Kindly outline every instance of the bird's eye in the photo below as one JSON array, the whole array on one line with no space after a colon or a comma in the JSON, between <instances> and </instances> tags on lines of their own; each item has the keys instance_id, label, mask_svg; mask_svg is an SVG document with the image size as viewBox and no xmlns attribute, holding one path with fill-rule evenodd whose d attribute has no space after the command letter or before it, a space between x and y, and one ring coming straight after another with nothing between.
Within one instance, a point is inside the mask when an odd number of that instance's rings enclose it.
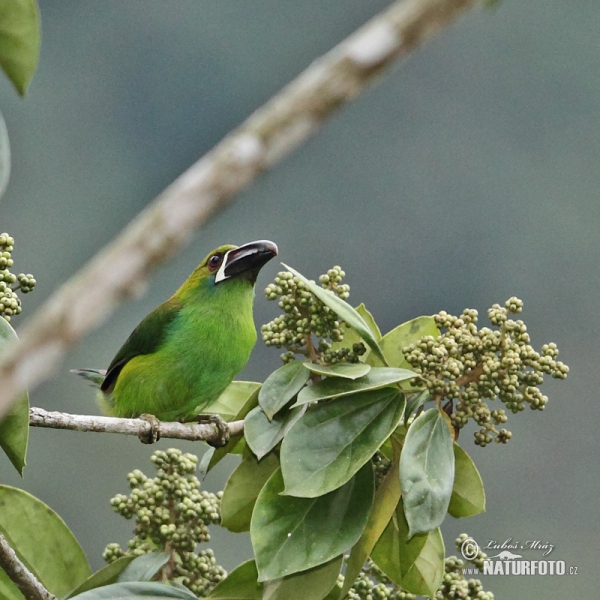
<instances>
[{"instance_id":1,"label":"bird's eye","mask_svg":"<svg viewBox=\"0 0 600 600\"><path fill-rule=\"evenodd\" d=\"M210 271L214 271L218 269L221 265L222 264L223 256L220 254L216 254L212 256L211 256L208 262L208 267Z\"/></svg>"}]
</instances>

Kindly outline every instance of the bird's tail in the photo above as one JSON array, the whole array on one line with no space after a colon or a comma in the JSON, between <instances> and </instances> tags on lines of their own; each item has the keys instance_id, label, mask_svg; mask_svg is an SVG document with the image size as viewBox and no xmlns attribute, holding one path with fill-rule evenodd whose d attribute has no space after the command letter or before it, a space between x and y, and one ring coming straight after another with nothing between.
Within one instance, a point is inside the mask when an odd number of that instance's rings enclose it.
<instances>
[{"instance_id":1,"label":"bird's tail","mask_svg":"<svg viewBox=\"0 0 600 600\"><path fill-rule=\"evenodd\" d=\"M80 376L96 388L100 388L100 387L104 380L106 375L106 370L96 369L72 369L70 372Z\"/></svg>"}]
</instances>

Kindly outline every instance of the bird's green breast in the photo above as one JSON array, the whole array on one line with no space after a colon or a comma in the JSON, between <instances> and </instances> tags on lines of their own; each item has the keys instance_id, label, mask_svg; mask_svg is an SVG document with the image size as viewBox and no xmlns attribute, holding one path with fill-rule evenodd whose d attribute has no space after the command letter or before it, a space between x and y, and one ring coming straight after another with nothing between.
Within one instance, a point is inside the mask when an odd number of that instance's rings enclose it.
<instances>
[{"instance_id":1,"label":"bird's green breast","mask_svg":"<svg viewBox=\"0 0 600 600\"><path fill-rule=\"evenodd\" d=\"M192 289L184 290L181 295L181 307L176 317L168 324L164 340L154 353L134 357L122 368L112 394L110 412L118 416L132 417L144 413L154 414L161 420L185 420L209 407L246 364L257 337L252 315L253 287L246 281L231 281L224 285L214 285L209 279Z\"/></svg>"}]
</instances>

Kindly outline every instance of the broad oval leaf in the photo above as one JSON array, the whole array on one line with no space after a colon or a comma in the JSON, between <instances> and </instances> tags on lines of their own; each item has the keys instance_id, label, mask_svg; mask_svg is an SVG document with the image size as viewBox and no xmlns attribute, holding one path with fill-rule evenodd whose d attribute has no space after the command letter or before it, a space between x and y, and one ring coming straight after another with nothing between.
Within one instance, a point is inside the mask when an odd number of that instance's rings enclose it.
<instances>
[{"instance_id":1,"label":"broad oval leaf","mask_svg":"<svg viewBox=\"0 0 600 600\"><path fill-rule=\"evenodd\" d=\"M427 532L439 526L445 517L451 497L454 478L454 455L451 435L443 415L439 409L433 408L420 414L408 429L400 459L400 478L405 512L411 536L416 533Z\"/></svg>"},{"instance_id":2,"label":"broad oval leaf","mask_svg":"<svg viewBox=\"0 0 600 600\"><path fill-rule=\"evenodd\" d=\"M279 466L279 462L275 454L269 454L259 461L253 454L248 453L231 475L224 489L221 504L221 525L233 532L240 532L249 531L252 513L258 494L268 479Z\"/></svg>"},{"instance_id":3,"label":"broad oval leaf","mask_svg":"<svg viewBox=\"0 0 600 600\"><path fill-rule=\"evenodd\" d=\"M332 589L335 585L343 563L343 556L339 556L324 564L302 572L297 573L275 580L266 582L264 589L262 600L288 600L292 599L313 600L322 600Z\"/></svg>"},{"instance_id":4,"label":"broad oval leaf","mask_svg":"<svg viewBox=\"0 0 600 600\"><path fill-rule=\"evenodd\" d=\"M109 585L88 591L74 597L78 600L140 600L141 597L145 600L164 600L165 598L179 600L198 600L196 596L190 591L182 587L176 587L166 584L155 582L124 582Z\"/></svg>"},{"instance_id":5,"label":"broad oval leaf","mask_svg":"<svg viewBox=\"0 0 600 600\"><path fill-rule=\"evenodd\" d=\"M235 569L223 580L216 585L211 592L207 600L262 600L264 583L258 583L258 573L254 559L243 563Z\"/></svg>"},{"instance_id":6,"label":"broad oval leaf","mask_svg":"<svg viewBox=\"0 0 600 600\"><path fill-rule=\"evenodd\" d=\"M380 341L381 348L389 366L409 369L413 367L404 359L403 348L419 340L422 336L430 335L437 338L440 334L433 316L421 316L399 325L384 335ZM374 366L378 366L383 363L376 357L370 354L368 362Z\"/></svg>"},{"instance_id":7,"label":"broad oval leaf","mask_svg":"<svg viewBox=\"0 0 600 600\"><path fill-rule=\"evenodd\" d=\"M118 582L122 583L127 582L136 582L151 581L165 564L169 561L170 555L165 552L153 552L139 556L130 564L125 568L118 578Z\"/></svg>"},{"instance_id":8,"label":"broad oval leaf","mask_svg":"<svg viewBox=\"0 0 600 600\"><path fill-rule=\"evenodd\" d=\"M293 426L285 437L281 449L281 462L286 494L299 497L317 497L336 489L348 481L373 455L394 430L402 418L405 403L403 395L395 388L384 389L360 393L348 398L342 398L318 405L308 412Z\"/></svg>"},{"instance_id":9,"label":"broad oval leaf","mask_svg":"<svg viewBox=\"0 0 600 600\"><path fill-rule=\"evenodd\" d=\"M408 525L404 516L402 501L371 553L371 558L393 582L410 592L419 596L434 597L436 592L440 585L444 574L444 545L439 527L427 533L415 535L409 539Z\"/></svg>"},{"instance_id":10,"label":"broad oval leaf","mask_svg":"<svg viewBox=\"0 0 600 600\"><path fill-rule=\"evenodd\" d=\"M274 473L260 492L253 513L251 525L251 538L258 568L260 581L278 579L325 563L345 552L356 543L365 527L373 499L374 484L372 467L368 463L344 486L323 496L315 498L299 498L281 495L284 487L283 479L280 469Z\"/></svg>"},{"instance_id":11,"label":"broad oval leaf","mask_svg":"<svg viewBox=\"0 0 600 600\"><path fill-rule=\"evenodd\" d=\"M0 0L0 66L20 95L24 95L31 79L37 67L40 44L40 17L36 0Z\"/></svg>"},{"instance_id":12,"label":"broad oval leaf","mask_svg":"<svg viewBox=\"0 0 600 600\"><path fill-rule=\"evenodd\" d=\"M0 113L0 197L1 199L7 187L10 175L11 165L11 158L9 137L5 122L1 112Z\"/></svg>"},{"instance_id":13,"label":"broad oval leaf","mask_svg":"<svg viewBox=\"0 0 600 600\"><path fill-rule=\"evenodd\" d=\"M456 518L472 516L484 512L486 500L482 479L473 461L463 448L454 442L453 446L455 461L455 474L453 488L450 503L448 509L449 514Z\"/></svg>"},{"instance_id":14,"label":"broad oval leaf","mask_svg":"<svg viewBox=\"0 0 600 600\"><path fill-rule=\"evenodd\" d=\"M260 407L253 409L247 416L244 423L245 438L248 445L259 460L276 447L290 429L302 416L306 410L307 406L300 406L276 414L270 422Z\"/></svg>"},{"instance_id":15,"label":"broad oval leaf","mask_svg":"<svg viewBox=\"0 0 600 600\"><path fill-rule=\"evenodd\" d=\"M93 574L76 588L69 593L64 599L67 600L89 590L115 583L121 573L137 557L133 556L123 556ZM4 598L1 594L0 598Z\"/></svg>"},{"instance_id":16,"label":"broad oval leaf","mask_svg":"<svg viewBox=\"0 0 600 600\"><path fill-rule=\"evenodd\" d=\"M0 445L13 465L22 476L26 463L26 456L28 444L29 432L29 398L26 391L15 402L0 422ZM3 350L4 345L17 340L17 336L12 327L4 318L0 317L0 354Z\"/></svg>"},{"instance_id":17,"label":"broad oval leaf","mask_svg":"<svg viewBox=\"0 0 600 600\"><path fill-rule=\"evenodd\" d=\"M238 413L248 399L255 392L261 388L261 384L257 382L245 381L233 381L223 392L216 402L207 408L202 410L202 414L218 414L227 421L235 420Z\"/></svg>"},{"instance_id":18,"label":"broad oval leaf","mask_svg":"<svg viewBox=\"0 0 600 600\"><path fill-rule=\"evenodd\" d=\"M9 544L30 570L47 589L56 596L63 596L85 581L92 573L82 549L62 519L43 502L24 491L10 486L0 485L0 533L4 534Z\"/></svg>"},{"instance_id":19,"label":"broad oval leaf","mask_svg":"<svg viewBox=\"0 0 600 600\"><path fill-rule=\"evenodd\" d=\"M402 369L383 367L372 368L368 374L358 379L348 381L338 378L328 378L311 386L304 388L298 396L298 400L294 406L302 405L306 403L352 395L361 392L383 388L415 377L417 375L412 371Z\"/></svg>"},{"instance_id":20,"label":"broad oval leaf","mask_svg":"<svg viewBox=\"0 0 600 600\"><path fill-rule=\"evenodd\" d=\"M267 378L263 384L259 393L258 400L260 406L268 418L272 419L275 414L285 407L288 403L302 388L308 380L310 375L303 365L302 361L293 361L286 364L275 371Z\"/></svg>"},{"instance_id":21,"label":"broad oval leaf","mask_svg":"<svg viewBox=\"0 0 600 600\"><path fill-rule=\"evenodd\" d=\"M306 369L318 374L329 377L336 377L346 379L355 380L368 374L371 369L371 366L363 363L342 363L329 366L320 365L315 363L305 362L303 364Z\"/></svg>"},{"instance_id":22,"label":"broad oval leaf","mask_svg":"<svg viewBox=\"0 0 600 600\"><path fill-rule=\"evenodd\" d=\"M290 271L294 276L298 277L317 298L332 310L344 321L355 330L376 355L385 363L385 358L381 348L368 324L356 309L330 291L324 289L319 285L309 280L297 271L283 263L284 267Z\"/></svg>"}]
</instances>

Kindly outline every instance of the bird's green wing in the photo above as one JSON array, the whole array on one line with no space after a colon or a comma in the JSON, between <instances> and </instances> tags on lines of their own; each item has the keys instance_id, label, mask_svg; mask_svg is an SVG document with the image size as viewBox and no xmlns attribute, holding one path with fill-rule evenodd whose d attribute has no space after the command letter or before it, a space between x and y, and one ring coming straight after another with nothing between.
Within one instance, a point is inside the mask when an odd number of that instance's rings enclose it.
<instances>
[{"instance_id":1,"label":"bird's green wing","mask_svg":"<svg viewBox=\"0 0 600 600\"><path fill-rule=\"evenodd\" d=\"M157 350L165 339L170 323L175 319L181 307L180 303L172 297L145 317L131 334L113 359L107 370L106 375L100 389L106 393L110 393L114 388L119 374L128 361L137 356L151 354Z\"/></svg>"}]
</instances>

